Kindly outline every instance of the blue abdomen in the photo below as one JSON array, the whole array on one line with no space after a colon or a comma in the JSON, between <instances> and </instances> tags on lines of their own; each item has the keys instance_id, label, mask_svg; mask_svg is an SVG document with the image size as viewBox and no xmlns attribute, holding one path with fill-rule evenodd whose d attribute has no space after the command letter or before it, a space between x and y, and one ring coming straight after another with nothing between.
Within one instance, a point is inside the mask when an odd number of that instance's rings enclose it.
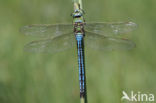
<instances>
[{"instance_id":1,"label":"blue abdomen","mask_svg":"<svg viewBox=\"0 0 156 103\"><path fill-rule=\"evenodd\" d=\"M85 89L86 91L85 87L86 89L85 84L85 65L84 60L85 62L84 57L84 39L83 41L84 37L83 34L79 33L81 34L76 34L77 45L78 55L78 59L79 71L79 75L80 89L80 97L84 97L84 95L86 94L85 91L86 93Z\"/></svg>"}]
</instances>

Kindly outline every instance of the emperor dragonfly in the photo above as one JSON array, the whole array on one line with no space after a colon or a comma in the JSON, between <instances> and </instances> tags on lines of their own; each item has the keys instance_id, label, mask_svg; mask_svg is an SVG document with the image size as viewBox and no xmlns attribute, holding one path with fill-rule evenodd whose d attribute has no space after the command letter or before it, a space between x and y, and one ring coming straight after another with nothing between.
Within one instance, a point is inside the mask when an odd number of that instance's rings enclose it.
<instances>
[{"instance_id":1,"label":"emperor dragonfly","mask_svg":"<svg viewBox=\"0 0 156 103\"><path fill-rule=\"evenodd\" d=\"M25 50L32 52L51 52L53 53L63 51L65 50L73 47L75 42L77 43L78 61L79 67L80 95L81 101L87 103L86 88L85 64L84 59L84 46L85 46L96 49L103 50L127 50L131 49L135 47L135 43L130 40L122 38L119 38L118 35L123 35L123 34L134 30L137 26L135 23L131 22L105 23L102 22L98 23L86 23L84 19L84 12L81 7L80 9L80 4L78 3L74 3L74 13L72 14L73 20L73 24L64 24L44 25L33 25L25 26L21 28L21 32L27 35L37 36L45 39L41 40L33 41L25 45ZM86 45L84 45L84 40L85 42Z\"/></svg>"}]
</instances>

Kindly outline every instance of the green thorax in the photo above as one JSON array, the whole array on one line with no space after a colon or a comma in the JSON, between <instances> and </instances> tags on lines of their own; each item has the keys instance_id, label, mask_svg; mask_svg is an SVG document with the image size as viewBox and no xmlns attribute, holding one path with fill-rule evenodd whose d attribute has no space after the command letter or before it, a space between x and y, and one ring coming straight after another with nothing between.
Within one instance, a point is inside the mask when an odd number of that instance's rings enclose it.
<instances>
[{"instance_id":1,"label":"green thorax","mask_svg":"<svg viewBox=\"0 0 156 103\"><path fill-rule=\"evenodd\" d=\"M73 18L74 32L76 33L80 33L84 34L84 27L85 21L83 15L84 14L83 10L80 9L78 3L77 5L75 4L76 5L75 8L73 15L72 13Z\"/></svg>"}]
</instances>

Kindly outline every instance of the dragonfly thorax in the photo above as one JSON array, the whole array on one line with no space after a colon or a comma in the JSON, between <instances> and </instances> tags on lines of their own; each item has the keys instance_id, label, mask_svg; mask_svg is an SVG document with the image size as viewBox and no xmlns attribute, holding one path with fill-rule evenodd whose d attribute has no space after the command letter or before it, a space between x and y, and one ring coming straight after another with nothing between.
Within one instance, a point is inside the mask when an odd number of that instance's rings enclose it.
<instances>
[{"instance_id":1,"label":"dragonfly thorax","mask_svg":"<svg viewBox=\"0 0 156 103\"><path fill-rule=\"evenodd\" d=\"M84 35L84 26L85 22L83 16L83 11L80 9L76 9L72 15L73 17L74 33L76 33L74 34L80 33Z\"/></svg>"},{"instance_id":2,"label":"dragonfly thorax","mask_svg":"<svg viewBox=\"0 0 156 103\"><path fill-rule=\"evenodd\" d=\"M74 25L74 33L76 34L80 33L78 34L83 34L84 35L85 34L84 29L84 22L75 22Z\"/></svg>"}]
</instances>

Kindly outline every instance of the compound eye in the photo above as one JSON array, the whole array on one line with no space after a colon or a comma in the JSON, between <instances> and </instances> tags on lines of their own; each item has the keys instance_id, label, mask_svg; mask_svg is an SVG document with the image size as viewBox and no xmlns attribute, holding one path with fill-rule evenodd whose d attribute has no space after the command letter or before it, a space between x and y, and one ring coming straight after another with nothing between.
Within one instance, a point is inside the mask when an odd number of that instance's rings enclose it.
<instances>
[{"instance_id":1,"label":"compound eye","mask_svg":"<svg viewBox=\"0 0 156 103\"><path fill-rule=\"evenodd\" d=\"M77 10L75 10L75 13L80 12Z\"/></svg>"}]
</instances>

